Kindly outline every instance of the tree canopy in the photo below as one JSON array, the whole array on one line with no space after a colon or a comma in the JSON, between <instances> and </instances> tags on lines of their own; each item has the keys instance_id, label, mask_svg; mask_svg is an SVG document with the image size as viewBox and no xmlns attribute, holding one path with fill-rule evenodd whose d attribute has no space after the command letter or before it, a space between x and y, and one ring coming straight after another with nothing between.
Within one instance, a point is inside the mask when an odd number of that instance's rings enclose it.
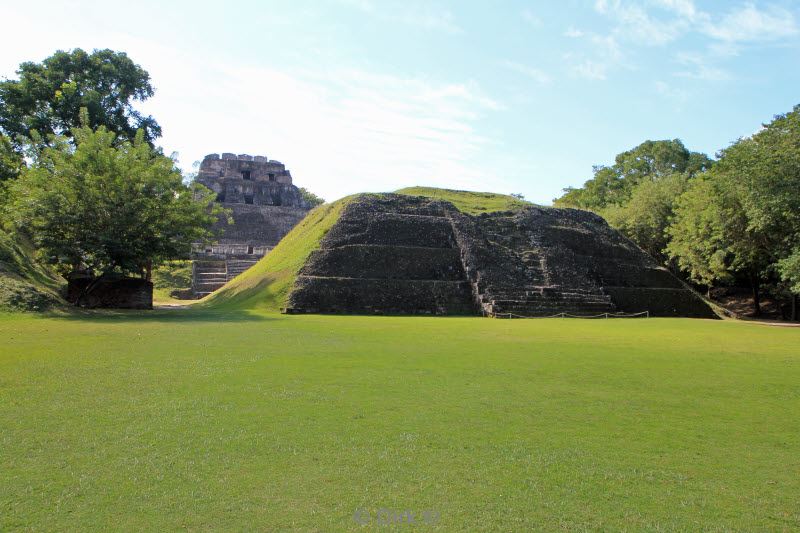
<instances>
[{"instance_id":1,"label":"tree canopy","mask_svg":"<svg viewBox=\"0 0 800 533\"><path fill-rule=\"evenodd\" d=\"M613 205L620 205L628 201L637 185L646 181L656 181L676 173L685 173L690 177L711 167L713 161L705 154L689 151L679 139L653 141L649 140L628 151L618 154L612 166L595 166L593 170L593 178L589 180L580 188L566 188L562 196L554 200L555 205L597 210Z\"/></svg>"},{"instance_id":2,"label":"tree canopy","mask_svg":"<svg viewBox=\"0 0 800 533\"><path fill-rule=\"evenodd\" d=\"M161 128L153 117L143 115L133 107L133 102L146 100L154 94L149 75L143 68L136 64L124 53L105 49L88 53L81 49L69 51L58 51L40 63L30 62L22 63L17 71L20 79L0 81L0 132L6 135L18 151L27 139L35 137L46 142L53 134L71 138L75 129L85 125L95 129L102 126L114 134L117 142L132 141L140 129L143 139L150 144L161 135ZM86 109L88 120L85 124L81 123L81 109Z\"/></svg>"},{"instance_id":3,"label":"tree canopy","mask_svg":"<svg viewBox=\"0 0 800 533\"><path fill-rule=\"evenodd\" d=\"M153 151L140 131L132 141L119 141L114 133L102 126L95 131L88 127L74 129L74 146L63 137L52 137L48 146L33 153L33 162L10 187L9 214L17 228L28 233L34 241L42 258L65 272L83 268L95 274L112 273L144 275L152 267L166 260L188 257L192 243L207 241L212 235L211 228L222 210L211 202L215 194L198 184L186 185L173 160Z\"/></svg>"}]
</instances>

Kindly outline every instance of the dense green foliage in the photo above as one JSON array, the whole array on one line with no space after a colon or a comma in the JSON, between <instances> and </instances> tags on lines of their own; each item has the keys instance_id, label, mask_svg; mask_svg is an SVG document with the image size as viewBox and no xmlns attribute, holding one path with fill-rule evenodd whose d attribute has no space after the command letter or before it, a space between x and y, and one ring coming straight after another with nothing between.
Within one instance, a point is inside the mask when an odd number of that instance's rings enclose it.
<instances>
[{"instance_id":1,"label":"dense green foliage","mask_svg":"<svg viewBox=\"0 0 800 533\"><path fill-rule=\"evenodd\" d=\"M0 184L8 180L16 178L24 167L24 161L21 155L15 151L10 139L6 136L0 133ZM2 199L2 191L0 191L0 202Z\"/></svg>"},{"instance_id":2,"label":"dense green foliage","mask_svg":"<svg viewBox=\"0 0 800 533\"><path fill-rule=\"evenodd\" d=\"M324 199L318 196L304 187L300 187L299 190L303 199L313 208L326 202Z\"/></svg>"},{"instance_id":3,"label":"dense green foliage","mask_svg":"<svg viewBox=\"0 0 800 533\"><path fill-rule=\"evenodd\" d=\"M73 131L76 147L62 138L54 137L51 145L35 152L33 165L11 184L9 213L17 228L31 236L42 258L65 272L82 267L94 273L116 272L141 275L165 260L188 257L192 242L207 240L211 235L210 227L217 218L219 208L210 205L214 193L198 185L186 186L172 160L153 151L141 133L131 142L116 143L116 135L102 127L95 131L85 127Z\"/></svg>"},{"instance_id":4,"label":"dense green foliage","mask_svg":"<svg viewBox=\"0 0 800 533\"><path fill-rule=\"evenodd\" d=\"M116 134L118 140L132 142L138 130L143 132L144 140L150 143L161 135L161 128L151 116L144 116L133 107L134 101L142 101L152 96L154 91L148 73L123 53L110 50L95 50L91 54L79 49L68 51L58 51L40 63L22 62L17 73L20 79L0 81L0 133L6 134L17 149L33 138L46 142L53 134L72 137L74 130L84 125L96 129L101 126ZM86 110L87 122L81 122L81 110Z\"/></svg>"},{"instance_id":5,"label":"dense green foliage","mask_svg":"<svg viewBox=\"0 0 800 533\"><path fill-rule=\"evenodd\" d=\"M679 201L675 221L668 231L671 239L667 250L696 281L707 284L736 277L750 279L755 291L755 312L759 313L757 288L764 282L781 278L792 287L796 287L798 256L800 252L800 105L791 112L778 116L753 136L741 139L721 152L719 161L712 170L694 183Z\"/></svg>"},{"instance_id":6,"label":"dense green foliage","mask_svg":"<svg viewBox=\"0 0 800 533\"><path fill-rule=\"evenodd\" d=\"M288 316L271 314L185 311L88 315L79 320L13 316L0 319L0 428L0 530L231 530L316 531L369 530L352 521L356 509L436 510L442 531L786 531L800 529L797 501L800 497L800 396L800 330L735 322L670 319L585 321L552 319L511 321L471 318Z\"/></svg>"},{"instance_id":7,"label":"dense green foliage","mask_svg":"<svg viewBox=\"0 0 800 533\"><path fill-rule=\"evenodd\" d=\"M423 196L447 201L455 205L460 211L470 214L476 214L499 211L514 210L531 204L523 199L511 195L483 192L464 191L417 186L405 188L395 191L396 193L414 196Z\"/></svg>"}]
</instances>

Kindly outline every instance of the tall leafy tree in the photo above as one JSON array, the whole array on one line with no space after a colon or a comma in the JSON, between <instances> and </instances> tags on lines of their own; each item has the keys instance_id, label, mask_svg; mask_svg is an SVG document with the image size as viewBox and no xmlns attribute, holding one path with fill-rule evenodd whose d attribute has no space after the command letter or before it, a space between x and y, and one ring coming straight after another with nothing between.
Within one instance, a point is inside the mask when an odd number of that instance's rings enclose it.
<instances>
[{"instance_id":1,"label":"tall leafy tree","mask_svg":"<svg viewBox=\"0 0 800 533\"><path fill-rule=\"evenodd\" d=\"M173 160L152 150L141 131L132 141L117 141L117 136L103 127L95 131L84 127L73 130L75 146L62 137L52 138L49 146L35 152L33 163L11 186L10 214L17 227L26 230L32 237L42 258L65 273L75 269L87 269L97 275L114 272L148 277L151 268L166 260L189 257L191 242L206 241L212 236L211 228L222 210L212 203L215 194L198 184L186 185Z\"/></svg>"},{"instance_id":2,"label":"tall leafy tree","mask_svg":"<svg viewBox=\"0 0 800 533\"><path fill-rule=\"evenodd\" d=\"M760 314L760 285L777 276L782 276L794 288L794 255L800 246L800 105L788 114L778 116L755 135L740 140L721 152L719 161L708 174L704 183L690 189L676 211L676 219L669 232L673 239L669 246L670 253L694 278L708 283L735 275L748 277L753 287L754 314ZM696 250L705 250L705 254L698 254ZM707 272L702 277L697 273L702 271Z\"/></svg>"},{"instance_id":3,"label":"tall leafy tree","mask_svg":"<svg viewBox=\"0 0 800 533\"><path fill-rule=\"evenodd\" d=\"M22 63L17 72L19 79L0 81L0 132L8 136L17 150L38 131L38 140L48 141L53 134L71 138L75 129L81 127L81 109L87 109L86 125L94 129L102 126L116 135L117 142L132 141L140 129L145 141L151 143L161 135L161 129L153 117L143 115L134 108L134 103L151 97L154 92L148 73L123 53L105 49L88 53L80 48L69 51L58 51L40 63L30 62Z\"/></svg>"}]
</instances>

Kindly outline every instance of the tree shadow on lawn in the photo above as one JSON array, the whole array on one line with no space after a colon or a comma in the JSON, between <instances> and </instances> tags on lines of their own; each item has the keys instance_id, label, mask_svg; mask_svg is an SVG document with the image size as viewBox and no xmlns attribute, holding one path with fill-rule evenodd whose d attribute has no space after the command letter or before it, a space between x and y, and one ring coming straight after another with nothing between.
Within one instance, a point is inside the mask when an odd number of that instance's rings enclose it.
<instances>
[{"instance_id":1,"label":"tree shadow on lawn","mask_svg":"<svg viewBox=\"0 0 800 533\"><path fill-rule=\"evenodd\" d=\"M235 310L183 309L127 310L95 309L91 310L71 308L65 312L41 314L46 318L98 323L107 322L149 322L172 323L209 322L264 322L277 319L278 317L241 310Z\"/></svg>"}]
</instances>

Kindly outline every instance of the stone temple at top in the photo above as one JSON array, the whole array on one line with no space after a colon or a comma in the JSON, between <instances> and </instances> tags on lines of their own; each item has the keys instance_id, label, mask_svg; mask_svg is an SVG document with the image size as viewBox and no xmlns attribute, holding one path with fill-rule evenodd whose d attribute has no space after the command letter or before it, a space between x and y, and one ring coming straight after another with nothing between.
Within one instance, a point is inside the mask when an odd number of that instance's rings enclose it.
<instances>
[{"instance_id":1,"label":"stone temple at top","mask_svg":"<svg viewBox=\"0 0 800 533\"><path fill-rule=\"evenodd\" d=\"M233 224L226 224L221 219L217 226L223 231L221 237L216 244L204 246L195 245L193 251L193 281L192 286L195 296L200 297L213 291L254 264L274 247L306 214L310 207L297 187L293 185L291 173L281 162L269 159L265 156L254 156L243 154L224 153L207 155L201 163L196 181L216 193L216 201L232 212Z\"/></svg>"}]
</instances>

